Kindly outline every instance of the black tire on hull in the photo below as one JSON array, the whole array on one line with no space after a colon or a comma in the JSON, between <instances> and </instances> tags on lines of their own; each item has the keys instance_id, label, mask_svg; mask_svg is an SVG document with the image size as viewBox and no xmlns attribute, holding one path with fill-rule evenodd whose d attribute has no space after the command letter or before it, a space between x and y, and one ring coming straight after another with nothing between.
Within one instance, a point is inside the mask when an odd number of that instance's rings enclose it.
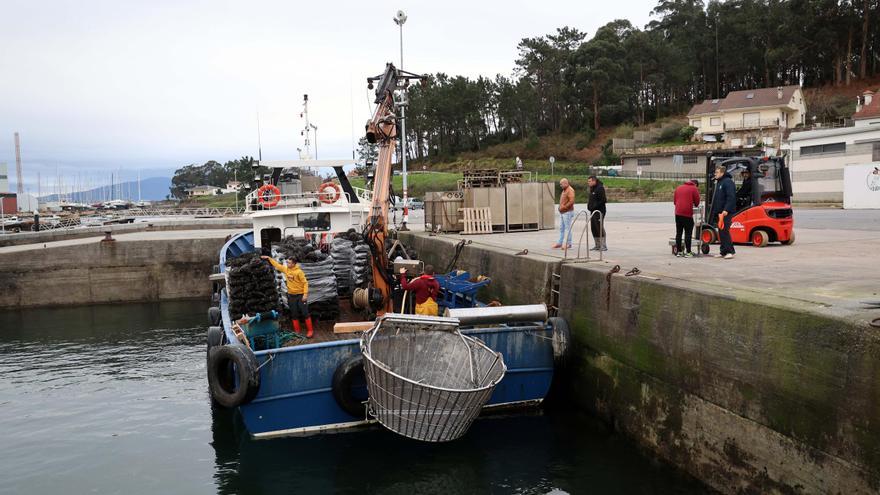
<instances>
[{"instance_id":1,"label":"black tire on hull","mask_svg":"<svg viewBox=\"0 0 880 495\"><path fill-rule=\"evenodd\" d=\"M222 344L223 335L223 331L222 327L218 326L209 326L207 333L207 350L209 353L211 349L218 346Z\"/></svg>"},{"instance_id":2,"label":"black tire on hull","mask_svg":"<svg viewBox=\"0 0 880 495\"><path fill-rule=\"evenodd\" d=\"M220 325L220 322L222 318L222 314L219 307L210 307L208 311L209 321L211 326L216 326Z\"/></svg>"},{"instance_id":3,"label":"black tire on hull","mask_svg":"<svg viewBox=\"0 0 880 495\"><path fill-rule=\"evenodd\" d=\"M222 406L232 408L248 403L255 398L259 390L260 380L257 360L252 351L241 345L222 345L211 348L208 352L208 380L212 399Z\"/></svg>"},{"instance_id":4,"label":"black tire on hull","mask_svg":"<svg viewBox=\"0 0 880 495\"><path fill-rule=\"evenodd\" d=\"M332 381L332 391L334 398L342 410L354 417L361 418L366 418L366 409L364 403L353 397L351 389L355 379L365 374L364 369L363 354L357 354L349 357L338 366L334 374Z\"/></svg>"},{"instance_id":5,"label":"black tire on hull","mask_svg":"<svg viewBox=\"0 0 880 495\"><path fill-rule=\"evenodd\" d=\"M565 319L560 317L552 317L547 320L552 329L552 341L554 360L557 364L563 364L570 352L571 344L571 336L569 327Z\"/></svg>"}]
</instances>

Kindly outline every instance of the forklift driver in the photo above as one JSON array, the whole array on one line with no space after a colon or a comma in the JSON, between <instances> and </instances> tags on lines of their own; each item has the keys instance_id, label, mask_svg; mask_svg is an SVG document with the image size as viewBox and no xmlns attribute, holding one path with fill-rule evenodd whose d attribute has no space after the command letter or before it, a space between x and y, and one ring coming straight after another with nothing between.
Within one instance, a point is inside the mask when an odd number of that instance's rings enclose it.
<instances>
[{"instance_id":1,"label":"forklift driver","mask_svg":"<svg viewBox=\"0 0 880 495\"><path fill-rule=\"evenodd\" d=\"M741 173L742 184L736 193L737 211L739 211L750 206L751 206L752 189L751 172L747 169L743 169Z\"/></svg>"}]
</instances>

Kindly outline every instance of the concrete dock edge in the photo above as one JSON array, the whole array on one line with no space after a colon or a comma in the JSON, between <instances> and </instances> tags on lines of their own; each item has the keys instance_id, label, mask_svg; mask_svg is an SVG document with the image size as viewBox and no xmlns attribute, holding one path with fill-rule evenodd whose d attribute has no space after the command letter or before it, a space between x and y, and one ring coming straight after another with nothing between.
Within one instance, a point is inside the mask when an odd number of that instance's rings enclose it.
<instances>
[{"instance_id":1,"label":"concrete dock edge","mask_svg":"<svg viewBox=\"0 0 880 495\"><path fill-rule=\"evenodd\" d=\"M464 247L455 267L493 278L481 296L510 304L548 302L550 274L557 270L561 275L559 308L572 329L573 351L564 374L567 395L575 405L596 415L655 454L723 493L877 493L880 483L880 332L860 322L821 314L823 307L805 308L802 300L787 305L782 297L766 303L736 293L690 288L679 283L613 274L609 284L606 266L564 263L546 256L517 256L513 250L474 244ZM401 237L419 252L420 257L441 271L451 260L460 237L410 234Z\"/></svg>"}]
</instances>

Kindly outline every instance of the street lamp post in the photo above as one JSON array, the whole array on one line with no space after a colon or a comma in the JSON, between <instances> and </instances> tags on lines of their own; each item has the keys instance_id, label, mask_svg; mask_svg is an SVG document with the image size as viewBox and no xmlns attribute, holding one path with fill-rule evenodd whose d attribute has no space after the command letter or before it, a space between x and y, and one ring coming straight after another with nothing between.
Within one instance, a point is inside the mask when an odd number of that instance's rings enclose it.
<instances>
[{"instance_id":1,"label":"street lamp post","mask_svg":"<svg viewBox=\"0 0 880 495\"><path fill-rule=\"evenodd\" d=\"M407 159L406 125L405 110L407 104L406 95L406 90L404 87L402 97L399 105L401 109L401 148L402 170L403 208L403 215L401 231L408 231L407 225L408 215L408 192ZM399 26L400 48L400 69L403 70L403 36L402 32L403 26L407 19L406 14L400 9L392 20Z\"/></svg>"}]
</instances>

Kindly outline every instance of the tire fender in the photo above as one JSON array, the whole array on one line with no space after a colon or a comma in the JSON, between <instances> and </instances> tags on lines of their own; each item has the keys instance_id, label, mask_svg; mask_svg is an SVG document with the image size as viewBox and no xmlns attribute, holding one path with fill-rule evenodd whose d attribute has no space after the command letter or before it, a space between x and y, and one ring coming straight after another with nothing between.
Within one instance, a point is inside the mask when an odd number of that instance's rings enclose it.
<instances>
[{"instance_id":1,"label":"tire fender","mask_svg":"<svg viewBox=\"0 0 880 495\"><path fill-rule=\"evenodd\" d=\"M222 319L222 315L221 311L219 307L214 306L209 308L208 313L209 321L211 326L219 326Z\"/></svg>"},{"instance_id":2,"label":"tire fender","mask_svg":"<svg viewBox=\"0 0 880 495\"><path fill-rule=\"evenodd\" d=\"M364 374L364 359L362 354L355 354L344 360L335 370L332 381L332 391L334 398L342 410L354 417L359 418L366 418L366 409L364 403L353 397L351 391L351 387L354 380L357 376Z\"/></svg>"},{"instance_id":3,"label":"tire fender","mask_svg":"<svg viewBox=\"0 0 880 495\"><path fill-rule=\"evenodd\" d=\"M255 355L251 350L241 345L222 345L211 348L208 353L208 380L210 388L211 396L217 403L224 407L231 408L246 404L253 400L259 391L260 383L259 366Z\"/></svg>"},{"instance_id":4,"label":"tire fender","mask_svg":"<svg viewBox=\"0 0 880 495\"><path fill-rule=\"evenodd\" d=\"M207 351L209 351L213 348L222 345L223 337L224 333L222 327L218 326L209 326L207 333Z\"/></svg>"},{"instance_id":5,"label":"tire fender","mask_svg":"<svg viewBox=\"0 0 880 495\"><path fill-rule=\"evenodd\" d=\"M550 317L548 322L552 330L552 342L554 361L558 364L563 363L570 352L571 346L571 336L569 327L565 319L560 317Z\"/></svg>"}]
</instances>

